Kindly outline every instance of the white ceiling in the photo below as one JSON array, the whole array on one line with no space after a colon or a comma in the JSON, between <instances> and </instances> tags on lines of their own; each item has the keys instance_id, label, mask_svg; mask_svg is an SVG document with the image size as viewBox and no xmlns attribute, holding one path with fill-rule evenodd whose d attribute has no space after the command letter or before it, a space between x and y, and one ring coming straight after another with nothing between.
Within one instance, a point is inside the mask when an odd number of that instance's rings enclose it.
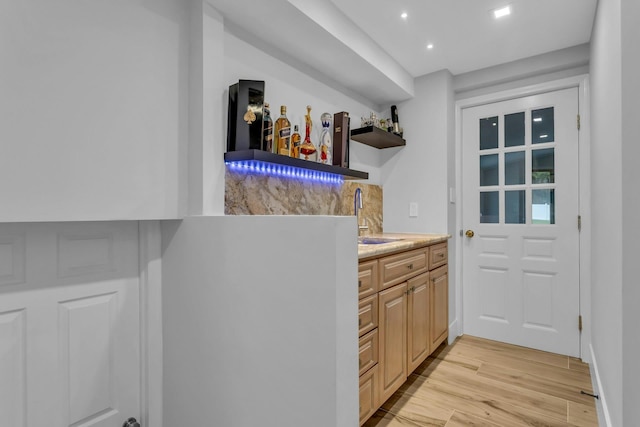
<instances>
[{"instance_id":1,"label":"white ceiling","mask_svg":"<svg viewBox=\"0 0 640 427\"><path fill-rule=\"evenodd\" d=\"M379 104L399 101L413 96L413 78L446 68L455 75L590 42L597 0L289 0L207 0L223 16L228 30L293 66L315 73ZM513 12L509 16L496 20L490 11L509 4ZM403 11L408 14L407 20L400 17ZM426 49L427 43L433 43L434 49Z\"/></svg>"},{"instance_id":2,"label":"white ceiling","mask_svg":"<svg viewBox=\"0 0 640 427\"><path fill-rule=\"evenodd\" d=\"M332 0L334 4L411 74L415 77L443 69L448 69L455 75L589 42L597 0L402 0L398 1L378 0ZM493 18L492 10L510 4L512 15L498 19ZM432 51L425 48L429 42L434 44ZM400 18L403 11L409 15L406 19Z\"/></svg>"}]
</instances>

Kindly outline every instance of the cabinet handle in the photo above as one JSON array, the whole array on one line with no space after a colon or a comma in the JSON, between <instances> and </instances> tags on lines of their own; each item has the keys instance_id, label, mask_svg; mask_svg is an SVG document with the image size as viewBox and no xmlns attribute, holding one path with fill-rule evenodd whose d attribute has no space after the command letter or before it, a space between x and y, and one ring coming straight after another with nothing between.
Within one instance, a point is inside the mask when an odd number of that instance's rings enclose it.
<instances>
[{"instance_id":1,"label":"cabinet handle","mask_svg":"<svg viewBox=\"0 0 640 427\"><path fill-rule=\"evenodd\" d=\"M413 269L413 264L412 263L408 265L408 269L411 269L409 270Z\"/></svg>"},{"instance_id":2,"label":"cabinet handle","mask_svg":"<svg viewBox=\"0 0 640 427\"><path fill-rule=\"evenodd\" d=\"M443 253L439 253L438 256L440 258L444 258L445 256L445 254Z\"/></svg>"},{"instance_id":3,"label":"cabinet handle","mask_svg":"<svg viewBox=\"0 0 640 427\"><path fill-rule=\"evenodd\" d=\"M358 287L360 288L362 286L362 282L360 279L358 282Z\"/></svg>"},{"instance_id":4,"label":"cabinet handle","mask_svg":"<svg viewBox=\"0 0 640 427\"><path fill-rule=\"evenodd\" d=\"M359 318L359 326L363 325L362 324L362 320L363 319Z\"/></svg>"},{"instance_id":5,"label":"cabinet handle","mask_svg":"<svg viewBox=\"0 0 640 427\"><path fill-rule=\"evenodd\" d=\"M362 360L360 358L359 361L359 368L361 368L363 363L362 364Z\"/></svg>"}]
</instances>

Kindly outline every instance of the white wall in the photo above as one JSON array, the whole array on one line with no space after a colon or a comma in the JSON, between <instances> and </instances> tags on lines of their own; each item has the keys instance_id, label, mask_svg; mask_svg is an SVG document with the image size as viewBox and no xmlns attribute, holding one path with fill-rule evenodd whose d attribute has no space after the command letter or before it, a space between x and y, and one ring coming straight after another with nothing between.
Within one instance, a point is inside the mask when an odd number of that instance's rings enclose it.
<instances>
[{"instance_id":1,"label":"white wall","mask_svg":"<svg viewBox=\"0 0 640 427\"><path fill-rule=\"evenodd\" d=\"M358 423L358 364L357 288L351 285L357 281L356 223L353 217L292 216L219 216L187 218L183 221L168 221L163 224L163 252L162 256L164 343L164 426L224 426L228 427L263 426L353 427Z\"/></svg>"},{"instance_id":2,"label":"white wall","mask_svg":"<svg viewBox=\"0 0 640 427\"><path fill-rule=\"evenodd\" d=\"M448 229L447 219L448 211L447 185L448 175L448 167L449 119L453 106L450 101L451 87L451 74L445 70L417 78L415 84L415 98L398 104L399 121L404 129L404 139L408 142L405 147L385 150L381 153L382 159L382 182L384 194L383 229L389 232L447 233ZM409 202L416 202L418 206L418 216L409 218Z\"/></svg>"},{"instance_id":3,"label":"white wall","mask_svg":"<svg viewBox=\"0 0 640 427\"><path fill-rule=\"evenodd\" d=\"M605 399L612 426L623 426L623 409L622 386L623 382L622 335L622 264L623 256L622 245L623 233L622 152L621 116L622 111L621 58L621 0L599 0L591 43L591 79L592 95L591 99L592 195L592 296L592 345L602 387L601 393Z\"/></svg>"},{"instance_id":4,"label":"white wall","mask_svg":"<svg viewBox=\"0 0 640 427\"><path fill-rule=\"evenodd\" d=\"M590 55L589 43L554 51L515 61L461 74L455 76L453 85L457 100L537 84L579 75L587 74Z\"/></svg>"},{"instance_id":5,"label":"white wall","mask_svg":"<svg viewBox=\"0 0 640 427\"><path fill-rule=\"evenodd\" d=\"M621 4L622 42L621 46L622 68L622 167L622 192L623 196L622 207L622 321L623 365L623 418L626 426L638 422L640 418L640 363L640 341L638 333L640 322L640 312L637 307L640 300L640 287L637 282L640 275L640 265L637 258L640 253L640 227L637 222L640 217L640 202L637 185L640 181L640 169L637 164L640 157L640 146L638 139L638 113L640 109L640 57L638 50L640 43L640 3L636 0L623 0Z\"/></svg>"},{"instance_id":6,"label":"white wall","mask_svg":"<svg viewBox=\"0 0 640 427\"><path fill-rule=\"evenodd\" d=\"M0 71L0 183L0 221L50 221L171 218L181 217L186 207L186 165L188 54L188 3L179 0L90 2L33 0L29 1L10 0L3 2L0 17L0 53L2 60Z\"/></svg>"},{"instance_id":7,"label":"white wall","mask_svg":"<svg viewBox=\"0 0 640 427\"><path fill-rule=\"evenodd\" d=\"M224 19L204 0L191 0L190 86L189 135L189 215L224 215L224 181L225 169L223 157L225 149L226 133L224 114L220 98L226 87L224 80Z\"/></svg>"},{"instance_id":8,"label":"white wall","mask_svg":"<svg viewBox=\"0 0 640 427\"><path fill-rule=\"evenodd\" d=\"M313 119L312 140L317 145L321 129L320 117L323 112L335 113L341 111L347 111L351 115L351 129L360 127L360 117L369 115L372 110L381 117L376 105L364 104L365 100L357 100L340 90L328 85L274 57L228 31L224 33L224 77L227 89L219 101L223 105L224 115L220 125L226 131L226 124L228 87L240 79L265 80L265 102L270 103L271 115L274 121L280 116L280 105L287 105L287 116L293 125L299 125L300 133L304 136L304 118L307 104L312 106L311 114ZM368 183L376 184L380 182L379 166L380 160L380 150L352 141L350 151L350 168L370 173ZM224 147L226 152L226 137Z\"/></svg>"}]
</instances>

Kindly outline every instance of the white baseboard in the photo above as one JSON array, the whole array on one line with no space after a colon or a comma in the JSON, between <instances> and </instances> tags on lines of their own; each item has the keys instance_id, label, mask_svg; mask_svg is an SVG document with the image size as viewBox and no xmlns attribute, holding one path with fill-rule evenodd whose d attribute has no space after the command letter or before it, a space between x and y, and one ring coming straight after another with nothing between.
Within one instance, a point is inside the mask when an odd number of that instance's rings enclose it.
<instances>
[{"instance_id":1,"label":"white baseboard","mask_svg":"<svg viewBox=\"0 0 640 427\"><path fill-rule=\"evenodd\" d=\"M602 387L596 359L592 345L589 345L591 356L590 368L594 394L599 395L599 399L596 399L596 405L598 414L598 418L600 426L612 427L611 419L609 413L604 392Z\"/></svg>"}]
</instances>

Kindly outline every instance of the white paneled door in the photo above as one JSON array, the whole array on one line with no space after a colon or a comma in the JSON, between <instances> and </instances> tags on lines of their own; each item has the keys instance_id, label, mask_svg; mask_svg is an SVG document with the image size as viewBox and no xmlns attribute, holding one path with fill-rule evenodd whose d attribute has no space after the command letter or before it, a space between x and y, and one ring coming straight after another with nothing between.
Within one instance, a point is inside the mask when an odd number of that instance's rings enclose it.
<instances>
[{"instance_id":1,"label":"white paneled door","mask_svg":"<svg viewBox=\"0 0 640 427\"><path fill-rule=\"evenodd\" d=\"M140 418L140 338L139 305L138 240L137 222L111 223L0 224L0 426L23 427L120 427L128 417Z\"/></svg>"},{"instance_id":2,"label":"white paneled door","mask_svg":"<svg viewBox=\"0 0 640 427\"><path fill-rule=\"evenodd\" d=\"M578 88L562 90L462 109L463 243L463 301L464 333L533 348L574 356L580 356L579 309L579 241L578 218L579 212L578 163Z\"/></svg>"}]
</instances>

